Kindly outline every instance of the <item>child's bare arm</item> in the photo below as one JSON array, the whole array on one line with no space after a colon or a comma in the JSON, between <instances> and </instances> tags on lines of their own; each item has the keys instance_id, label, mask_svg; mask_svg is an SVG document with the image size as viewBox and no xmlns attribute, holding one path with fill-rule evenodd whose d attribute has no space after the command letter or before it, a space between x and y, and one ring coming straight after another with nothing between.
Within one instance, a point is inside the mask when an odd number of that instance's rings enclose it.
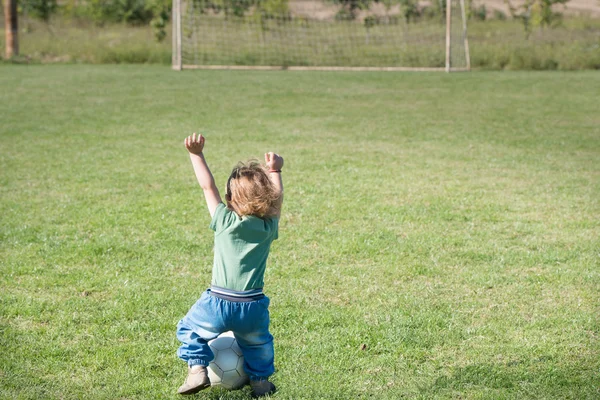
<instances>
[{"instance_id":1,"label":"child's bare arm","mask_svg":"<svg viewBox=\"0 0 600 400\"><path fill-rule=\"evenodd\" d=\"M220 195L211 172L204 158L203 151L205 139L203 135L194 133L193 135L189 136L185 139L185 146L189 153L193 168L199 184L203 190L210 215L213 216L218 204L222 202Z\"/></svg>"},{"instance_id":2,"label":"child's bare arm","mask_svg":"<svg viewBox=\"0 0 600 400\"><path fill-rule=\"evenodd\" d=\"M277 206L278 213L276 217L280 216L283 199L283 185L282 181L281 170L284 164L284 159L276 153L270 152L265 154L265 161L266 165L269 170L269 176L275 188L279 194L279 200Z\"/></svg>"}]
</instances>

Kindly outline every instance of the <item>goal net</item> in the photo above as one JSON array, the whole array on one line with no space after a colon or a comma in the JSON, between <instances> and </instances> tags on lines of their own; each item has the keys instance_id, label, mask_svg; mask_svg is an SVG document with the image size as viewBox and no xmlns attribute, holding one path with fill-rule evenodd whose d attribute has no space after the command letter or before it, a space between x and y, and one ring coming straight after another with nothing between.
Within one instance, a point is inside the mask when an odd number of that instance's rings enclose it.
<instances>
[{"instance_id":1,"label":"goal net","mask_svg":"<svg viewBox=\"0 0 600 400\"><path fill-rule=\"evenodd\" d=\"M432 0L427 2L416 0L173 0L173 69L193 68L322 69L407 70L466 70L470 68L465 15L465 0Z\"/></svg>"}]
</instances>

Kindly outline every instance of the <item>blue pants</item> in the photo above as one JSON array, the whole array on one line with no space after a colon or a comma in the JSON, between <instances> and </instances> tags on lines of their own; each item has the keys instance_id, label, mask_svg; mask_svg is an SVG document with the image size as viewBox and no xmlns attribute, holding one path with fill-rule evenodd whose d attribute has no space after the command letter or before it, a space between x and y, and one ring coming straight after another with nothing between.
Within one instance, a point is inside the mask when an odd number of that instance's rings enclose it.
<instances>
[{"instance_id":1,"label":"blue pants","mask_svg":"<svg viewBox=\"0 0 600 400\"><path fill-rule=\"evenodd\" d=\"M265 296L261 299L248 302L239 302L227 300L211 295L209 291L203 293L199 300L193 305L186 315L177 325L177 338L182 343L177 353L180 358L187 362L189 366L198 365L208 366L209 362L213 360L214 356L208 344L209 341L215 338L221 333L232 330L244 356L244 370L253 381L266 378L274 373L274 355L273 338L269 331L269 298Z\"/></svg>"}]
</instances>

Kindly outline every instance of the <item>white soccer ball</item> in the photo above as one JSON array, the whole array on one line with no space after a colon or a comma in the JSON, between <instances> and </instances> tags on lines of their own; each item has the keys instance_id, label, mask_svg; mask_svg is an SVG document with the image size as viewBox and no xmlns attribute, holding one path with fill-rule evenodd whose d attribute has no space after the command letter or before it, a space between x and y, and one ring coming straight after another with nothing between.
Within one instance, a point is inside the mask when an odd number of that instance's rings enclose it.
<instances>
[{"instance_id":1,"label":"white soccer ball","mask_svg":"<svg viewBox=\"0 0 600 400\"><path fill-rule=\"evenodd\" d=\"M230 390L239 389L248 383L249 379L243 368L244 360L241 350L232 332L225 332L208 343L215 356L214 360L209 363L208 370L208 376L213 387L219 387Z\"/></svg>"}]
</instances>

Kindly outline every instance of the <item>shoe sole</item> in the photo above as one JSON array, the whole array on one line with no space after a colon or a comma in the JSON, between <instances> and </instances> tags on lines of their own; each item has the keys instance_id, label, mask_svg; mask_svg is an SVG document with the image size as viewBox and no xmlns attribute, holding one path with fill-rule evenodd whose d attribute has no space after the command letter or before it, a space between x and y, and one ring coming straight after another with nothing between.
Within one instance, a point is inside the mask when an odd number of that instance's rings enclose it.
<instances>
[{"instance_id":1,"label":"shoe sole","mask_svg":"<svg viewBox=\"0 0 600 400\"><path fill-rule=\"evenodd\" d=\"M188 390L182 392L178 392L179 394L184 395L188 395L195 394L211 386L209 382L208 384L200 385L196 387L188 389Z\"/></svg>"}]
</instances>

